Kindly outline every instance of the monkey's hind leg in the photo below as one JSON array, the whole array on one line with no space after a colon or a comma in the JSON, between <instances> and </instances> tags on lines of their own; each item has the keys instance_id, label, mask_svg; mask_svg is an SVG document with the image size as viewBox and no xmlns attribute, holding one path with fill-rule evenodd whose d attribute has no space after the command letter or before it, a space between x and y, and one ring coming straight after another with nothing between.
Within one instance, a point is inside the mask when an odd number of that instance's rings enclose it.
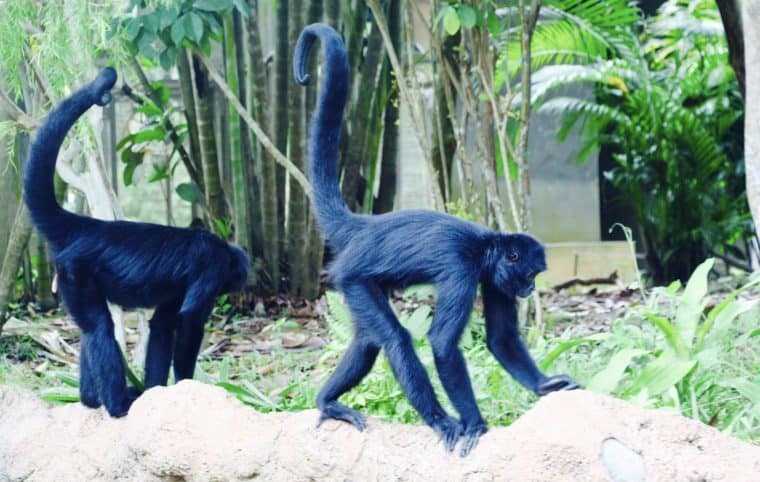
<instances>
[{"instance_id":1,"label":"monkey's hind leg","mask_svg":"<svg viewBox=\"0 0 760 482\"><path fill-rule=\"evenodd\" d=\"M426 370L415 353L411 336L398 320L381 288L377 284L369 283L353 283L342 287L353 315L357 319L357 329L360 323L374 340L380 343L390 364L396 379L404 391L408 400L426 422L438 434L448 452L452 450L461 436L460 422L447 414L438 401Z\"/></svg>"},{"instance_id":2,"label":"monkey's hind leg","mask_svg":"<svg viewBox=\"0 0 760 482\"><path fill-rule=\"evenodd\" d=\"M103 404L111 417L120 417L126 414L135 396L127 390L122 356L114 335L114 327L106 301L93 280L84 272L74 275L64 272L63 280L59 281L60 290L69 311L82 331L83 348L80 360L82 374L80 391L83 403L89 406ZM97 400L93 397L97 392Z\"/></svg>"},{"instance_id":3,"label":"monkey's hind leg","mask_svg":"<svg viewBox=\"0 0 760 482\"><path fill-rule=\"evenodd\" d=\"M169 370L171 365L175 333L179 318L178 312L181 303L175 300L158 306L155 311L150 321L150 331L145 362L145 389L159 385L163 386L167 385Z\"/></svg>"},{"instance_id":4,"label":"monkey's hind leg","mask_svg":"<svg viewBox=\"0 0 760 482\"><path fill-rule=\"evenodd\" d=\"M321 413L317 425L328 419L342 420L355 426L358 430L363 431L366 426L366 418L361 413L346 406L337 401L341 395L357 385L367 374L371 369L378 355L380 347L362 339L358 332L336 369L318 395L317 404Z\"/></svg>"}]
</instances>

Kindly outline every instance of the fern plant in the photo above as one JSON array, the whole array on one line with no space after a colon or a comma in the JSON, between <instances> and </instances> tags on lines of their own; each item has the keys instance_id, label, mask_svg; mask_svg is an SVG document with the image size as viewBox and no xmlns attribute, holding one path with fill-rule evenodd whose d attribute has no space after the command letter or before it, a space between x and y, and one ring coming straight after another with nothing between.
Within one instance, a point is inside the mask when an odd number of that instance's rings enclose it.
<instances>
[{"instance_id":1,"label":"fern plant","mask_svg":"<svg viewBox=\"0 0 760 482\"><path fill-rule=\"evenodd\" d=\"M541 111L563 116L563 124L558 134L562 140L579 124L586 140L580 161L603 144L614 145L616 167L605 174L634 210L651 277L658 284L675 279L685 280L701 261L712 254L746 256L735 248L737 241L750 239L753 235L744 193L741 131L743 107L734 76L727 63L727 53L721 30L709 27L695 28L708 21L715 7L699 1L699 7L685 7L682 1L669 1L657 17L645 23L643 34L639 34L639 21L614 31L614 49L607 49L608 57L584 64L546 65L533 75L533 100ZM592 84L596 90L596 98L592 100L563 96L560 89L573 84Z\"/></svg>"}]
</instances>

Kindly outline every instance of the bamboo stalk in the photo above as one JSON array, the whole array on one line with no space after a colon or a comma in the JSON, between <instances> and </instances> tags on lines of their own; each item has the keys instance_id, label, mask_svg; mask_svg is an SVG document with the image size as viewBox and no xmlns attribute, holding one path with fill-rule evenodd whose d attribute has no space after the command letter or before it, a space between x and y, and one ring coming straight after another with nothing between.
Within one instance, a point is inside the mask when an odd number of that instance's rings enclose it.
<instances>
[{"instance_id":1,"label":"bamboo stalk","mask_svg":"<svg viewBox=\"0 0 760 482\"><path fill-rule=\"evenodd\" d=\"M261 127L246 111L237 99L219 73L202 53L198 53L198 57L205 67L213 81L218 85L222 92L248 126L255 134L260 143L287 172L291 176L296 180L304 191L310 196L311 190L311 186L305 175L286 157L275 147L271 140L264 132Z\"/></svg>"}]
</instances>

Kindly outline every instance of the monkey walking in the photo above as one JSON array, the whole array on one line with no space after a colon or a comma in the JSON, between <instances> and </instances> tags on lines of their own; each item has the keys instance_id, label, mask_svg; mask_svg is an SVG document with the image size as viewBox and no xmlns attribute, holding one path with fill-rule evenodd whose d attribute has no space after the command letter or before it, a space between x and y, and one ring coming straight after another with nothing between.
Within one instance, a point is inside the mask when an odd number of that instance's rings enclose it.
<instances>
[{"instance_id":1,"label":"monkey walking","mask_svg":"<svg viewBox=\"0 0 760 482\"><path fill-rule=\"evenodd\" d=\"M123 221L104 221L68 212L59 205L54 196L54 175L56 159L65 136L77 119L94 104L105 106L111 99L110 91L116 81L116 72L106 67L91 84L83 87L52 110L38 132L30 151L24 182L24 198L35 226L48 241L56 267L59 291L68 310L82 332L80 356L80 392L82 404L93 408L104 405L110 415L116 417L125 415L137 395L126 386L124 368L119 348L114 337L114 328L106 301L128 308L157 307L152 318L145 367L145 386L165 385L172 362L176 381L192 377L207 319L219 294L241 290L248 276L248 259L241 249L206 231Z\"/></svg>"},{"instance_id":2,"label":"monkey walking","mask_svg":"<svg viewBox=\"0 0 760 482\"><path fill-rule=\"evenodd\" d=\"M436 211L408 210L378 215L359 215L351 213L341 197L337 161L341 122L349 88L349 67L344 45L339 35L328 25L313 24L306 27L297 42L293 61L296 80L301 86L310 83L307 69L310 50L316 39L321 40L325 62L324 80L311 126L308 164L317 219L336 257L329 270L332 280L345 297L355 323L355 335L347 351L318 396L319 423L326 419L344 420L363 431L366 421L362 414L338 402L340 396L358 384L371 369L381 348L385 351L395 376L412 405L443 440L447 450L452 451L461 436L460 456L467 455L487 428L475 400L464 358L458 348L458 342L469 318L479 283L482 290L488 347L505 369L521 384L541 396L552 391L579 388L578 384L566 375L546 376L536 366L518 333L515 297L527 297L534 288L534 277L546 268L544 248L538 241L524 234L503 234ZM409 332L398 321L385 294L388 289L432 281L437 289L436 312L427 336L432 347L436 367L445 391L461 417L458 421L447 414L437 399L427 373L415 353Z\"/></svg>"}]
</instances>

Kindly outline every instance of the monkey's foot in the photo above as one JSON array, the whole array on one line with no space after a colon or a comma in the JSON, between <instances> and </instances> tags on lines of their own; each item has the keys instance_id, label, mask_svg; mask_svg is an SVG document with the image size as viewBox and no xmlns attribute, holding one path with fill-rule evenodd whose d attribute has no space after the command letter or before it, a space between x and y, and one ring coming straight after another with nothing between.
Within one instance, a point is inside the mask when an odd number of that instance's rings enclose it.
<instances>
[{"instance_id":1,"label":"monkey's foot","mask_svg":"<svg viewBox=\"0 0 760 482\"><path fill-rule=\"evenodd\" d=\"M363 431L366 427L366 418L363 414L344 405L336 401L329 401L320 410L320 416L317 423L318 428L325 420L332 419L344 421L356 427L359 431Z\"/></svg>"},{"instance_id":2,"label":"monkey's foot","mask_svg":"<svg viewBox=\"0 0 760 482\"><path fill-rule=\"evenodd\" d=\"M460 447L460 457L464 457L468 455L472 449L476 446L481 435L487 432L489 427L484 423L480 423L463 429L463 441Z\"/></svg>"},{"instance_id":3,"label":"monkey's foot","mask_svg":"<svg viewBox=\"0 0 760 482\"><path fill-rule=\"evenodd\" d=\"M82 404L90 408L99 408L101 405L96 395L88 395L80 394L80 400Z\"/></svg>"},{"instance_id":4,"label":"monkey's foot","mask_svg":"<svg viewBox=\"0 0 760 482\"><path fill-rule=\"evenodd\" d=\"M543 396L549 393L556 391L572 390L582 388L580 384L579 384L567 375L563 374L549 377L536 388L536 395Z\"/></svg>"},{"instance_id":5,"label":"monkey's foot","mask_svg":"<svg viewBox=\"0 0 760 482\"><path fill-rule=\"evenodd\" d=\"M447 415L444 416L433 421L430 425L438 435L440 440L443 441L445 449L450 452L454 450L456 444L462 433L461 425L457 420Z\"/></svg>"},{"instance_id":6,"label":"monkey's foot","mask_svg":"<svg viewBox=\"0 0 760 482\"><path fill-rule=\"evenodd\" d=\"M126 394L128 401L129 399L130 406L142 393L136 388L132 386L128 386L126 390Z\"/></svg>"},{"instance_id":7,"label":"monkey's foot","mask_svg":"<svg viewBox=\"0 0 760 482\"><path fill-rule=\"evenodd\" d=\"M105 406L107 411L111 417L117 418L125 416L128 412L132 404L139 395L139 392L131 387L127 387L123 393L122 397L118 402L111 400L106 400Z\"/></svg>"}]
</instances>

